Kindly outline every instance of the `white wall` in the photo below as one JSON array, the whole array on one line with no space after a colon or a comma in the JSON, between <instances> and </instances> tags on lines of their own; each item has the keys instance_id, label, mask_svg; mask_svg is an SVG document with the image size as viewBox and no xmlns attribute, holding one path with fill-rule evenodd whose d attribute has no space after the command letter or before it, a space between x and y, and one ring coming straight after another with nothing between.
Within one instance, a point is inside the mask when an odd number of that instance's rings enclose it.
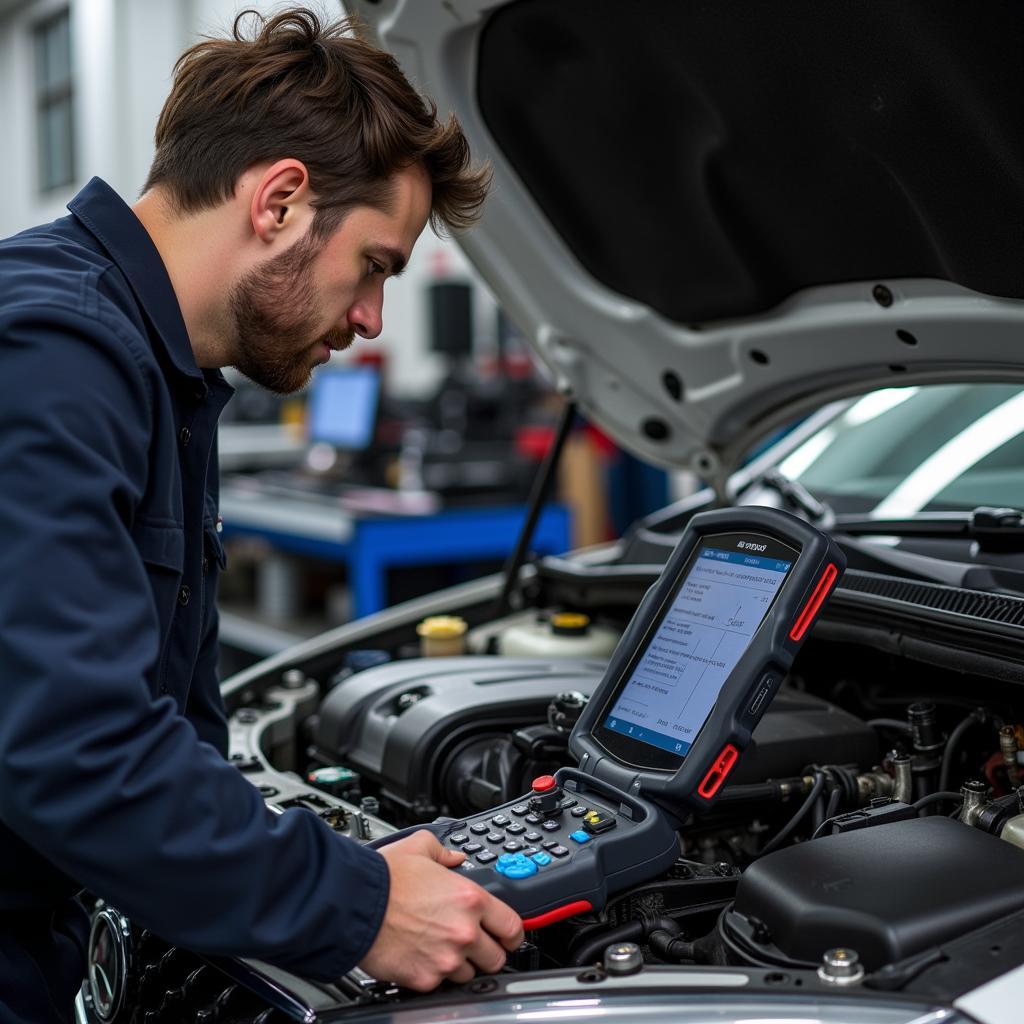
<instances>
[{"instance_id":1,"label":"white wall","mask_svg":"<svg viewBox=\"0 0 1024 1024\"><path fill-rule=\"evenodd\" d=\"M0 237L63 215L67 201L94 175L100 175L130 203L138 196L152 159L154 126L170 86L173 66L178 55L202 34L227 35L237 11L250 7L267 13L280 4L258 0L22 0L0 0L0 124L5 125L8 153L5 202L0 205ZM480 340L486 345L494 342L494 302L455 246L436 238L428 229L423 235L403 276L385 285L384 332L377 343L387 355L389 387L397 394L429 394L442 370L440 359L429 351L424 286L442 266L450 276L472 279L478 286L476 306ZM65 6L70 7L75 87L77 181L72 186L41 196L37 188L32 29L37 22ZM341 3L321 3L319 8L331 17L341 12Z\"/></svg>"}]
</instances>

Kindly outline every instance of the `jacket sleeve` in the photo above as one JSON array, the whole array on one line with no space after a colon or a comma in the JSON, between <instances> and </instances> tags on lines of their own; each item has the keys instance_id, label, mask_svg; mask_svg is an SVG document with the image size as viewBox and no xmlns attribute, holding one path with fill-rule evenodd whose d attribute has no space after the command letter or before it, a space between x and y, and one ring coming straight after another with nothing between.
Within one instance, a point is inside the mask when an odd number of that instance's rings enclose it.
<instances>
[{"instance_id":1,"label":"jacket sleeve","mask_svg":"<svg viewBox=\"0 0 1024 1024\"><path fill-rule=\"evenodd\" d=\"M144 676L159 654L157 617L143 564L131 538L132 513L145 485L151 401L137 349L141 340L75 313L52 309L0 323L0 785L0 821L58 868L166 940L196 950L258 957L313 977L334 978L362 959L379 929L388 896L388 873L383 857L335 834L311 813L296 809L279 816L268 811L259 793L178 714L171 698L151 696Z\"/></svg>"}]
</instances>

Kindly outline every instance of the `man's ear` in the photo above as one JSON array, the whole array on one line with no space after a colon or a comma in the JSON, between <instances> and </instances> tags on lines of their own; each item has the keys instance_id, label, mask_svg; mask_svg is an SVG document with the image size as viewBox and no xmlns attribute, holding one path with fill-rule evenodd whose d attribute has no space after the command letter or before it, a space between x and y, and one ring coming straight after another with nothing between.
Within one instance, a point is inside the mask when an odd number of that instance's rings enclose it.
<instances>
[{"instance_id":1,"label":"man's ear","mask_svg":"<svg viewBox=\"0 0 1024 1024\"><path fill-rule=\"evenodd\" d=\"M286 238L290 241L305 235L314 212L310 204L311 195L308 172L304 164L297 159L287 158L275 162L264 170L258 180L251 199L250 214L253 231L264 242L269 244Z\"/></svg>"}]
</instances>

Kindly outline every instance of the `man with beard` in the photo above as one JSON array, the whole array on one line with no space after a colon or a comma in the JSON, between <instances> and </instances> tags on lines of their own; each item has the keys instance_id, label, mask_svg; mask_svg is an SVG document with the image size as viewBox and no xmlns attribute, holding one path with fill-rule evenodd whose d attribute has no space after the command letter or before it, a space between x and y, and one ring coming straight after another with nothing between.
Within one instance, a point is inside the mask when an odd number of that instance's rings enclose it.
<instances>
[{"instance_id":1,"label":"man with beard","mask_svg":"<svg viewBox=\"0 0 1024 1024\"><path fill-rule=\"evenodd\" d=\"M202 42L183 55L157 128L155 161L142 196L132 209L96 178L68 205L72 215L0 242L0 821L0 1020L67 1021L83 970L84 909L75 896L84 888L170 942L197 950L257 957L316 978L334 978L353 966L421 990L499 968L523 935L515 913L451 868L462 860L423 832L375 853L345 839L303 810L271 815L255 788L226 760L227 729L216 677L215 575L223 557L217 527L215 421L231 393L218 368L230 365L277 393L295 391L334 350L380 333L384 280L401 270L426 222L457 229L471 223L486 194L487 174L471 166L465 138L455 120L440 121L387 55L301 9L256 22L253 34Z\"/></svg>"}]
</instances>

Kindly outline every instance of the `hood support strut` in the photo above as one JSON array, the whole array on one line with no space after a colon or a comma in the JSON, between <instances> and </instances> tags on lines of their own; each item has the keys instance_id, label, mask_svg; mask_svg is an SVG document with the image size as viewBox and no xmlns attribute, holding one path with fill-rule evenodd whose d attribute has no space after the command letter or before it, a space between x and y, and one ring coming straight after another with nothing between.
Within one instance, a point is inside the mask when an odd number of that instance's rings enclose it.
<instances>
[{"instance_id":1,"label":"hood support strut","mask_svg":"<svg viewBox=\"0 0 1024 1024\"><path fill-rule=\"evenodd\" d=\"M548 499L555 472L567 439L576 416L576 403L571 400L566 402L559 420L554 437L534 481L528 501L527 514L515 548L506 563L504 570L505 577L496 610L496 617L503 617L511 608L511 600L518 583L519 572L525 559L542 510Z\"/></svg>"}]
</instances>

